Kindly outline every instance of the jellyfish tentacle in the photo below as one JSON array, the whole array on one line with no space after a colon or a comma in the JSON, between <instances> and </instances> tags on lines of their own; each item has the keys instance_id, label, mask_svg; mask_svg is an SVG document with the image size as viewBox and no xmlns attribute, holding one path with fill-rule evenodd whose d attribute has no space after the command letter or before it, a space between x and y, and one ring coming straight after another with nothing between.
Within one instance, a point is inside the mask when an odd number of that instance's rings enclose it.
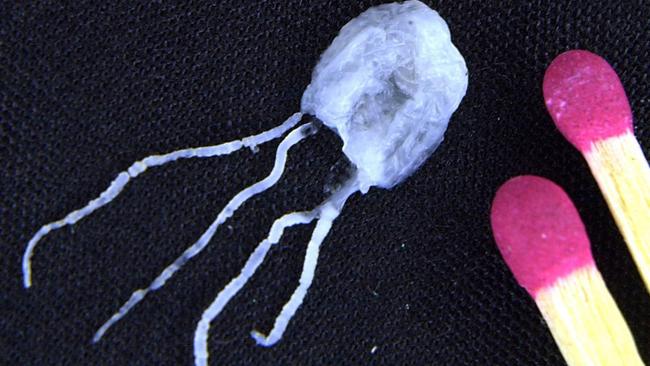
<instances>
[{"instance_id":1,"label":"jellyfish tentacle","mask_svg":"<svg viewBox=\"0 0 650 366\"><path fill-rule=\"evenodd\" d=\"M309 224L316 216L316 211L307 211L305 212L294 212L286 214L276 220L273 224L266 239L260 242L257 247L247 260L239 275L233 278L219 293L215 299L205 311L197 325L194 338L194 349L195 365L200 366L207 365L208 353L208 347L207 342L210 322L215 319L232 298L236 295L252 276L263 261L272 245L277 244L281 238L285 228L300 224Z\"/></svg>"},{"instance_id":2,"label":"jellyfish tentacle","mask_svg":"<svg viewBox=\"0 0 650 366\"><path fill-rule=\"evenodd\" d=\"M319 217L308 244L302 271L299 281L299 285L296 289L275 320L274 325L270 333L266 336L256 330L251 331L251 335L258 345L268 347L272 346L280 340L290 321L302 303L305 296L313 280L318 259L320 246L330 230L334 220L338 217L345 203L349 196L358 191L359 182L355 176L341 189L317 208Z\"/></svg>"},{"instance_id":3,"label":"jellyfish tentacle","mask_svg":"<svg viewBox=\"0 0 650 366\"><path fill-rule=\"evenodd\" d=\"M164 285L169 278L189 260L205 248L215 233L218 227L234 214L239 207L250 198L266 190L277 183L284 171L289 149L306 137L316 132L312 123L306 123L291 131L282 141L277 148L274 166L270 174L263 179L244 189L235 195L220 212L215 220L196 242L189 247L156 277L147 288L136 290L125 304L105 323L101 327L95 334L92 341L94 343L98 342L107 330L124 316L151 291L155 291Z\"/></svg>"},{"instance_id":4,"label":"jellyfish tentacle","mask_svg":"<svg viewBox=\"0 0 650 366\"><path fill-rule=\"evenodd\" d=\"M29 241L22 260L23 286L28 289L31 285L31 259L34 249L39 241L46 235L52 231L67 225L72 225L108 203L118 196L130 180L138 176L149 168L165 164L182 158L211 157L230 154L244 147L253 148L258 145L280 137L287 131L295 126L302 119L302 113L296 113L281 124L264 132L241 139L224 143L217 145L183 149L160 155L153 155L135 162L126 170L119 173L106 190L101 193L98 197L88 202L86 206L71 212L62 219L43 225Z\"/></svg>"},{"instance_id":5,"label":"jellyfish tentacle","mask_svg":"<svg viewBox=\"0 0 650 366\"><path fill-rule=\"evenodd\" d=\"M319 252L320 245L329 231L336 214L332 217L322 217L318 220L310 241L308 245L302 273L300 277L298 288L295 290L290 299L284 306L280 314L276 319L272 330L267 337L255 330L250 334L260 346L272 346L281 338L289 322L301 304L313 280Z\"/></svg>"}]
</instances>

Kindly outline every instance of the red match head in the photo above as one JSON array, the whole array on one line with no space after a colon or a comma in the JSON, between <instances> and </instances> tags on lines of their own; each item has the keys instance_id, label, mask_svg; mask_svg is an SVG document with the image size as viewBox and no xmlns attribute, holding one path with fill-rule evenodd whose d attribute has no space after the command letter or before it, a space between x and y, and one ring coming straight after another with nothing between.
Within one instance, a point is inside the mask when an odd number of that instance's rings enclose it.
<instances>
[{"instance_id":1,"label":"red match head","mask_svg":"<svg viewBox=\"0 0 650 366\"><path fill-rule=\"evenodd\" d=\"M589 151L592 142L620 135L632 129L632 113L623 87L616 73L608 63L601 57L590 52L582 50L571 50L563 53L556 57L547 69L544 77L543 86L544 99L548 110L558 128L567 140L583 153Z\"/></svg>"},{"instance_id":2,"label":"red match head","mask_svg":"<svg viewBox=\"0 0 650 366\"><path fill-rule=\"evenodd\" d=\"M589 241L583 224L575 207L569 197L558 185L544 178L533 176L520 176L511 179L501 186L497 192L492 205L491 214L491 222L494 238L503 257L519 284L523 287L534 297L539 290L552 284L557 280L586 265L594 265Z\"/></svg>"}]
</instances>

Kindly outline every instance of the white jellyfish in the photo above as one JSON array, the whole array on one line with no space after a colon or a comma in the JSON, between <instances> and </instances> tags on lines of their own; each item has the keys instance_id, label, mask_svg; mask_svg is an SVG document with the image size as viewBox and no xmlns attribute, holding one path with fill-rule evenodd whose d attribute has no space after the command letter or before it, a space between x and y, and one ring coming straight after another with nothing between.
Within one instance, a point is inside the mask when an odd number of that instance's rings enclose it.
<instances>
[{"instance_id":1,"label":"white jellyfish","mask_svg":"<svg viewBox=\"0 0 650 366\"><path fill-rule=\"evenodd\" d=\"M388 189L401 182L415 171L440 144L451 116L461 102L467 87L467 69L463 58L452 43L447 25L437 13L417 0L377 6L369 9L346 24L322 56L313 73L313 77L302 98L301 110L278 126L262 133L219 145L178 150L167 154L150 156L136 162L118 176L99 197L61 219L41 227L29 242L23 257L22 267L25 287L31 287L31 258L36 244L51 231L76 222L113 200L131 180L150 168L183 158L210 157L229 154L245 147L251 148L280 137L293 128L278 146L274 166L268 176L238 193L231 199L204 233L146 287L135 291L122 307L100 327L92 339L93 343L99 341L108 329L123 317L151 291L159 289L189 260L205 248L217 230L244 202L274 185L283 173L289 149L306 137L317 132L318 123L310 122L295 128L304 115L311 115L338 134L343 142L343 152L352 165L353 173L330 197L311 211L287 213L274 221L267 236L251 254L240 273L228 283L204 312L196 328L194 339L194 356L196 365L206 365L208 358L207 340L210 323L246 283L262 262L271 246L279 242L286 227L317 221L306 251L298 287L284 306L268 336L253 330L252 336L259 345L271 346L280 340L289 322L303 301L313 279L321 244L348 198L357 191L364 195L372 186Z\"/></svg>"}]
</instances>

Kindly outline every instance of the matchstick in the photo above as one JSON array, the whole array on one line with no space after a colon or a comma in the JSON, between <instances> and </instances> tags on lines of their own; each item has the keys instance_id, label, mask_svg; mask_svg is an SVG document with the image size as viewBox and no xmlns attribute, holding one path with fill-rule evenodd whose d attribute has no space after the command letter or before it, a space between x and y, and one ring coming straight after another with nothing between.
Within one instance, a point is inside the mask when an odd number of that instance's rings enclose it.
<instances>
[{"instance_id":1,"label":"matchstick","mask_svg":"<svg viewBox=\"0 0 650 366\"><path fill-rule=\"evenodd\" d=\"M640 272L647 289L650 291L650 167L633 133L632 114L624 89L615 71L603 58L587 51L575 50L560 54L546 70L543 87L546 106L556 125L566 139L574 145L583 155L605 198Z\"/></svg>"},{"instance_id":2,"label":"matchstick","mask_svg":"<svg viewBox=\"0 0 650 366\"><path fill-rule=\"evenodd\" d=\"M609 292L593 260L589 241L583 224L575 207L565 192L550 180L534 176L520 176L507 181L498 191L492 204L491 221L494 238L503 257L519 284L526 289L535 301L567 363L571 366L584 365L643 365L632 336L626 323Z\"/></svg>"}]
</instances>

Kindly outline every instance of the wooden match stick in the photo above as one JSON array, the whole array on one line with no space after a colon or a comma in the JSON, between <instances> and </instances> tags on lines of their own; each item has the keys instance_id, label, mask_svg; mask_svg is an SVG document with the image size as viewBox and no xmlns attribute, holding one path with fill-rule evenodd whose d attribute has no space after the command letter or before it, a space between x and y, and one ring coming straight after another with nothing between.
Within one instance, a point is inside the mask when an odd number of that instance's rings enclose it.
<instances>
[{"instance_id":1,"label":"wooden match stick","mask_svg":"<svg viewBox=\"0 0 650 366\"><path fill-rule=\"evenodd\" d=\"M574 145L584 156L605 198L640 272L647 289L650 291L650 167L633 133L631 110L625 92L617 75L610 65L601 57L590 52L581 50L572 50L557 56L546 71L543 86L544 96L547 108L556 125L566 139Z\"/></svg>"},{"instance_id":2,"label":"wooden match stick","mask_svg":"<svg viewBox=\"0 0 650 366\"><path fill-rule=\"evenodd\" d=\"M494 237L501 254L520 285L525 288L535 301L565 359L569 365L643 365L632 336L623 318L594 263L587 234L577 211L567 194L558 186L549 180L534 176L520 176L510 180L500 187L493 201L491 213L491 223Z\"/></svg>"}]
</instances>

